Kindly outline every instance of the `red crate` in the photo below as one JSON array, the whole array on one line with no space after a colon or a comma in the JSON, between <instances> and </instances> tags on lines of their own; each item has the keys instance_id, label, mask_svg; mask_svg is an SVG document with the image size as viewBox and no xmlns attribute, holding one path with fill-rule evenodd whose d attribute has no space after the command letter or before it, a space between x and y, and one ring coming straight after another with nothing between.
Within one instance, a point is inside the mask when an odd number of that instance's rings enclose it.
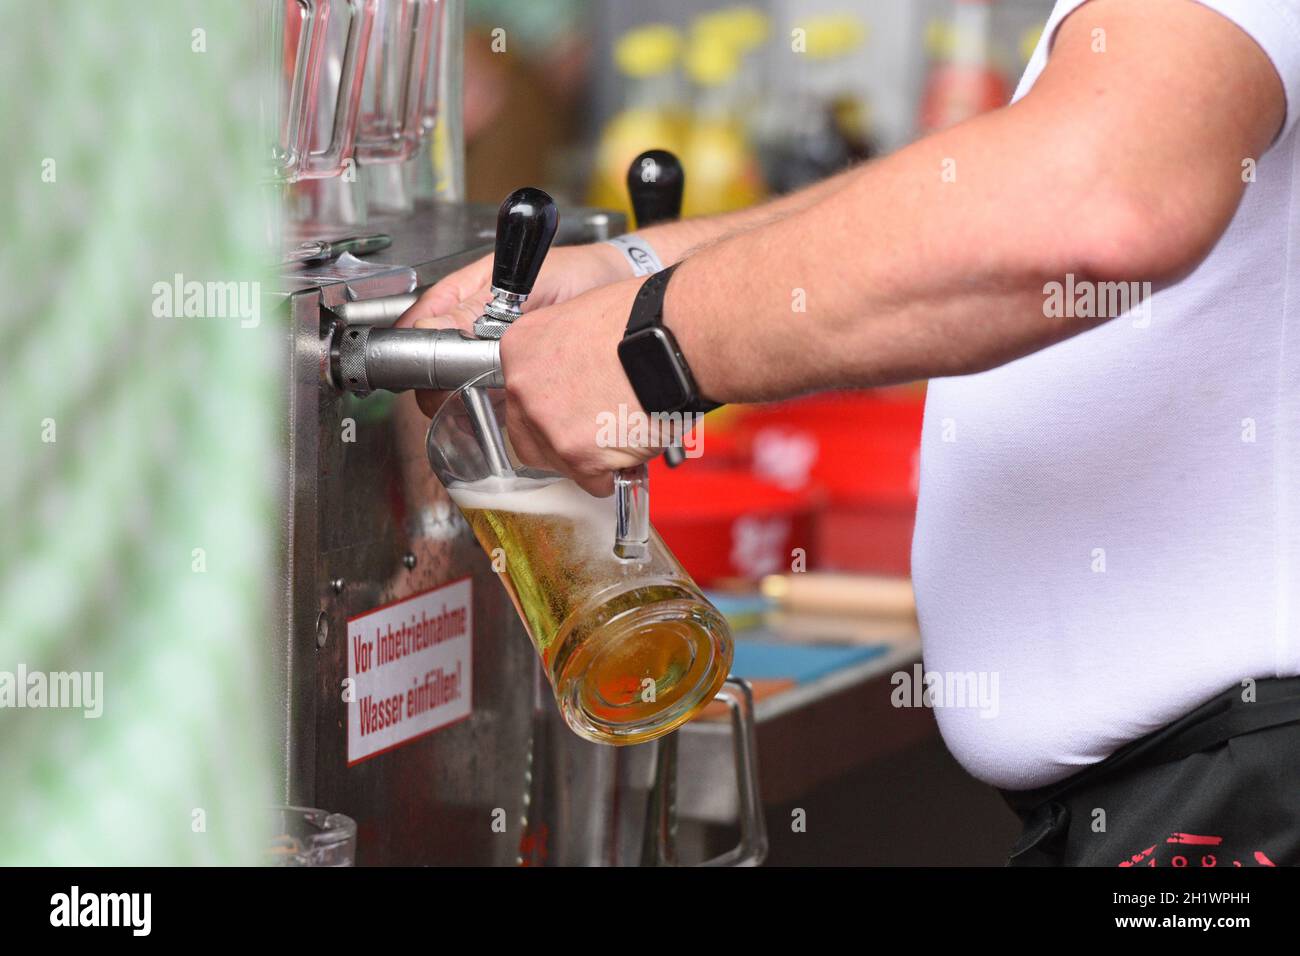
<instances>
[{"instance_id":1,"label":"red crate","mask_svg":"<svg viewBox=\"0 0 1300 956\"><path fill-rule=\"evenodd\" d=\"M810 554L815 547L814 503L811 494L786 491L756 477L745 468L701 467L699 462L689 461L678 469L670 469L657 460L651 467L651 518L658 532L698 583L706 587L722 579L742 578L755 579L767 574L790 571L796 547Z\"/></svg>"}]
</instances>

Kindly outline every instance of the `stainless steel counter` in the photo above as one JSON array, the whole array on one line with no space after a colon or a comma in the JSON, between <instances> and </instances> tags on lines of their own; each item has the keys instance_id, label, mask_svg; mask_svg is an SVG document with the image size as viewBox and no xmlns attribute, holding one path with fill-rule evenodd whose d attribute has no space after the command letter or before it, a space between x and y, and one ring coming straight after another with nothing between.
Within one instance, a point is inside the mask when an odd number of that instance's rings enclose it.
<instances>
[{"instance_id":1,"label":"stainless steel counter","mask_svg":"<svg viewBox=\"0 0 1300 956\"><path fill-rule=\"evenodd\" d=\"M287 273L281 278L283 295L319 288L328 308L346 301L406 292L415 287L430 285L449 273L491 252L495 235L497 207L486 205L467 205L422 201L411 216L371 216L366 225L351 232L388 234L394 240L389 248L366 256L365 263L391 267L387 273L347 280L335 277L331 264ZM621 233L626 228L623 215L582 207L562 210L555 244L560 245L594 241ZM396 279L401 269L412 269L414 281ZM335 235L313 231L319 238L339 238L346 229Z\"/></svg>"}]
</instances>

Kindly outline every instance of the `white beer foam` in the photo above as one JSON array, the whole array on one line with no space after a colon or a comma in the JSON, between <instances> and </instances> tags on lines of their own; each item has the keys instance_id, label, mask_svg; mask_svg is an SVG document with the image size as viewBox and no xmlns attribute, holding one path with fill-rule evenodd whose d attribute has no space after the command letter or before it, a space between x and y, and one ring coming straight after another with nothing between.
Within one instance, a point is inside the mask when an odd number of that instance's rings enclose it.
<instances>
[{"instance_id":1,"label":"white beer foam","mask_svg":"<svg viewBox=\"0 0 1300 956\"><path fill-rule=\"evenodd\" d=\"M578 522L607 526L612 536L615 519L613 499L592 497L571 480L560 478L538 478L489 476L474 482L453 484L447 489L454 503L463 510L484 510L563 517Z\"/></svg>"}]
</instances>

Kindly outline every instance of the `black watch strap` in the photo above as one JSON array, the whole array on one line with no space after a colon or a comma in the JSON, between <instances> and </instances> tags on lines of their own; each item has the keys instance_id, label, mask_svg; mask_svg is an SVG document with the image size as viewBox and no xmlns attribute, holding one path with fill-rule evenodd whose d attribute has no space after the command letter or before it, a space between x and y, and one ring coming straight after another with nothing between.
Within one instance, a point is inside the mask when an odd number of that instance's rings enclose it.
<instances>
[{"instance_id":1,"label":"black watch strap","mask_svg":"<svg viewBox=\"0 0 1300 956\"><path fill-rule=\"evenodd\" d=\"M667 287L672 275L680 263L675 263L661 271L650 276L642 284L634 301L624 337L663 323L663 307ZM696 391L696 400L680 411L702 414L720 407L720 403L707 401Z\"/></svg>"},{"instance_id":2,"label":"black watch strap","mask_svg":"<svg viewBox=\"0 0 1300 956\"><path fill-rule=\"evenodd\" d=\"M625 336L662 323L663 315L663 305L669 280L680 263L674 264L648 277L641 285L634 301L625 334Z\"/></svg>"}]
</instances>

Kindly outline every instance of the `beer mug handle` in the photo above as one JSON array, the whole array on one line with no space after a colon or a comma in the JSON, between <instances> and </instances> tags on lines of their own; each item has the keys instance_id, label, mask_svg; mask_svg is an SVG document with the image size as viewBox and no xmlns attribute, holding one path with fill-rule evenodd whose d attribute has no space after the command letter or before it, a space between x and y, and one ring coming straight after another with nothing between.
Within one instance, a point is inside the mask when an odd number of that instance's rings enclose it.
<instances>
[{"instance_id":1,"label":"beer mug handle","mask_svg":"<svg viewBox=\"0 0 1300 956\"><path fill-rule=\"evenodd\" d=\"M644 462L634 467L621 469L615 473L615 487L616 531L613 554L621 560L640 561L647 557L650 534L649 485L648 467Z\"/></svg>"},{"instance_id":2,"label":"beer mug handle","mask_svg":"<svg viewBox=\"0 0 1300 956\"><path fill-rule=\"evenodd\" d=\"M737 784L740 843L729 851L699 864L706 867L758 866L767 854L768 844L759 789L755 724L752 691L747 681L729 676L715 698L728 706L730 713Z\"/></svg>"}]
</instances>

